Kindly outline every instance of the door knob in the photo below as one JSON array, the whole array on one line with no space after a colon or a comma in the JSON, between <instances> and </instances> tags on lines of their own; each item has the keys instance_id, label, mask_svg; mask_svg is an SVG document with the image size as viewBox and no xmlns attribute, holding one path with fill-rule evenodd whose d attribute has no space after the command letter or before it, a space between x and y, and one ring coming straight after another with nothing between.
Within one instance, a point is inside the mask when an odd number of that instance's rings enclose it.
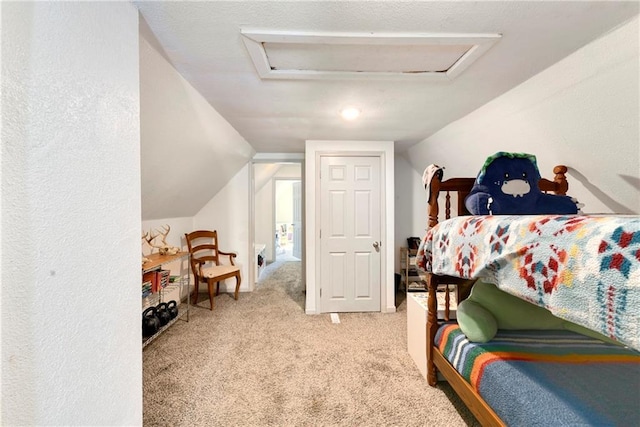
<instances>
[{"instance_id":1,"label":"door knob","mask_svg":"<svg viewBox=\"0 0 640 427\"><path fill-rule=\"evenodd\" d=\"M379 241L378 243L377 241L373 243L373 247L375 248L376 252L379 252L379 248L380 246Z\"/></svg>"}]
</instances>

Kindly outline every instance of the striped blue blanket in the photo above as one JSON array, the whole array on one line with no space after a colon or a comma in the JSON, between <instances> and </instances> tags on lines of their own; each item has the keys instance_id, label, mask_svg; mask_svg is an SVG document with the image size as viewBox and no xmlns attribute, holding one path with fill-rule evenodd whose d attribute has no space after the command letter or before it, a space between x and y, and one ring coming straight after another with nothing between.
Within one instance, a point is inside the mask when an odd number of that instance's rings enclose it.
<instances>
[{"instance_id":1,"label":"striped blue blanket","mask_svg":"<svg viewBox=\"0 0 640 427\"><path fill-rule=\"evenodd\" d=\"M440 328L436 336L435 344L451 364L475 389L508 426L640 426L640 353L630 349L607 343L569 331L508 331L500 330L494 339L484 344L469 342L456 324L448 324Z\"/></svg>"}]
</instances>

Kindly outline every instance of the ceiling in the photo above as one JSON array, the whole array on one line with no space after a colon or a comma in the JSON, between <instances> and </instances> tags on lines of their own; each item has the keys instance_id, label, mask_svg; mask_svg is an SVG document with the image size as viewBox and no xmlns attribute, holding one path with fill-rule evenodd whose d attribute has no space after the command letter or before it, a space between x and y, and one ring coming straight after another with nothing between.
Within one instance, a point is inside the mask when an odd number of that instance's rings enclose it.
<instances>
[{"instance_id":1,"label":"ceiling","mask_svg":"<svg viewBox=\"0 0 640 427\"><path fill-rule=\"evenodd\" d=\"M156 47L186 80L259 152L304 152L304 140L391 140L396 142L396 151L401 152L531 77L637 14L638 2L534 1L419 1L208 1L202 2L134 1L156 39ZM363 112L357 120L346 121L338 115L344 106L355 106ZM474 47L474 53L463 66L455 62ZM476 36L492 39L488 47L477 40ZM254 34L252 41L242 33ZM412 62L413 57L422 57L422 61Z\"/></svg>"}]
</instances>

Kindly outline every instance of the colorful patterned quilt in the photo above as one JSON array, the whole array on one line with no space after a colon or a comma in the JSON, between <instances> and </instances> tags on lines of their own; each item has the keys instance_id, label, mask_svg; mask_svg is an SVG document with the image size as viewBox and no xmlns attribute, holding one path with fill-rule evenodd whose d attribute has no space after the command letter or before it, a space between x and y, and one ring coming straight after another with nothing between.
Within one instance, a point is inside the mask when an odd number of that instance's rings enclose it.
<instances>
[{"instance_id":1,"label":"colorful patterned quilt","mask_svg":"<svg viewBox=\"0 0 640 427\"><path fill-rule=\"evenodd\" d=\"M518 297L548 309L556 316L581 325L607 336L640 351L640 216L628 216L536 215L532 216L468 216L452 218L439 224L428 231L419 248L416 260L417 268L436 274L472 279L481 278Z\"/></svg>"},{"instance_id":2,"label":"colorful patterned quilt","mask_svg":"<svg viewBox=\"0 0 640 427\"><path fill-rule=\"evenodd\" d=\"M441 353L508 426L637 426L640 419L640 353L624 347L607 343L566 330L522 331L511 331L499 330L495 338L485 344L469 342L456 324L446 324L437 331L435 342Z\"/></svg>"}]
</instances>

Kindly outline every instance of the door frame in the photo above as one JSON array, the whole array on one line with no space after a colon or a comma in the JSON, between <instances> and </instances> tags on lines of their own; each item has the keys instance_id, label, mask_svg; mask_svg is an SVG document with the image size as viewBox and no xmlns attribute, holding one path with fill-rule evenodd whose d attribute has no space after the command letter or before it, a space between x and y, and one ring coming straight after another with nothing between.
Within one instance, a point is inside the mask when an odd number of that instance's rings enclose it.
<instances>
[{"instance_id":1,"label":"door frame","mask_svg":"<svg viewBox=\"0 0 640 427\"><path fill-rule=\"evenodd\" d=\"M297 163L301 165L300 178L302 189L302 247L301 256L302 280L304 286L306 274L306 262L305 264L306 255L305 232L306 234L305 220L305 157L304 153L257 153L249 163L249 249L250 258L249 269L249 291L254 291L255 287L257 272L256 263L254 259L256 233L255 228L256 215L255 208L255 185L254 164L261 163Z\"/></svg>"},{"instance_id":2,"label":"door frame","mask_svg":"<svg viewBox=\"0 0 640 427\"><path fill-rule=\"evenodd\" d=\"M382 229L381 266L382 287L381 292L381 312L395 312L394 253L394 141L335 141L307 140L305 146L305 179L304 183L305 207L306 289L306 296L305 313L310 314L321 314L320 299L319 278L321 259L319 233L319 212L320 182L319 177L321 156L379 156L381 160L381 197L383 208L381 214Z\"/></svg>"}]
</instances>

